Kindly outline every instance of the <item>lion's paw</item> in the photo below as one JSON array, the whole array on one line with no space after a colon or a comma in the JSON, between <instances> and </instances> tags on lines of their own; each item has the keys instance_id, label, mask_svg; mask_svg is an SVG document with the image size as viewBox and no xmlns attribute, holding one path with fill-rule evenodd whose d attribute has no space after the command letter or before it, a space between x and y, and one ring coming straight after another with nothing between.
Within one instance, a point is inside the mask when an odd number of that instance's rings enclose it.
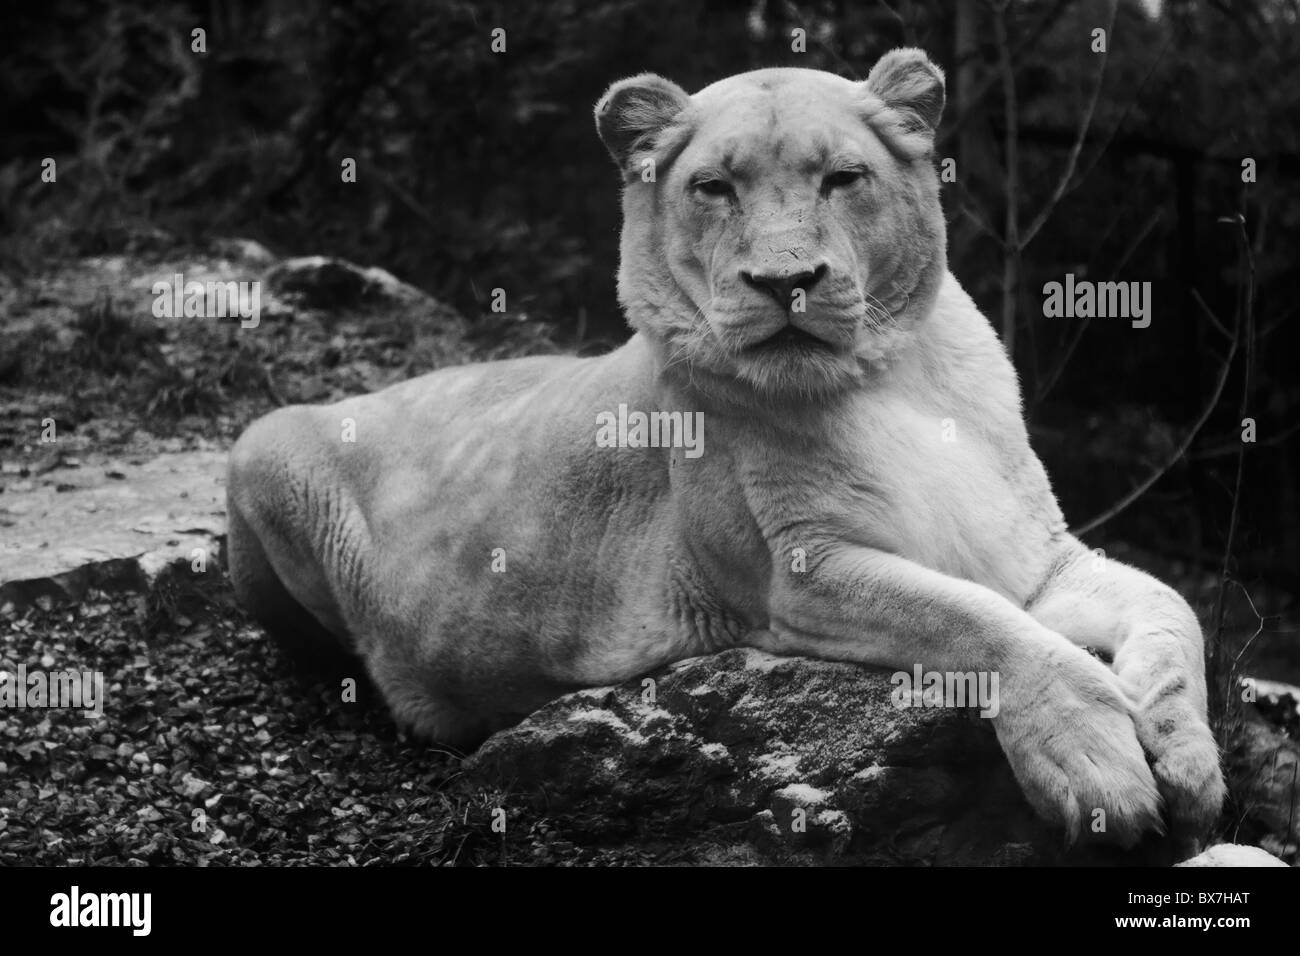
<instances>
[{"instance_id":1,"label":"lion's paw","mask_svg":"<svg viewBox=\"0 0 1300 956\"><path fill-rule=\"evenodd\" d=\"M1172 832L1182 838L1193 839L1202 838L1209 832L1220 813L1226 794L1226 788L1220 765L1218 748L1208 727L1200 718L1189 712L1180 719L1168 716L1157 718L1140 715L1136 719L1138 738L1148 753L1157 786L1166 806Z\"/></svg>"},{"instance_id":2,"label":"lion's paw","mask_svg":"<svg viewBox=\"0 0 1300 956\"><path fill-rule=\"evenodd\" d=\"M1019 673L1009 674L1002 691L1001 711L995 721L998 737L1028 801L1041 816L1063 826L1071 843L1083 836L1130 848L1147 832L1162 832L1161 796L1137 736L1130 707L1113 673L1078 648L1054 648Z\"/></svg>"}]
</instances>

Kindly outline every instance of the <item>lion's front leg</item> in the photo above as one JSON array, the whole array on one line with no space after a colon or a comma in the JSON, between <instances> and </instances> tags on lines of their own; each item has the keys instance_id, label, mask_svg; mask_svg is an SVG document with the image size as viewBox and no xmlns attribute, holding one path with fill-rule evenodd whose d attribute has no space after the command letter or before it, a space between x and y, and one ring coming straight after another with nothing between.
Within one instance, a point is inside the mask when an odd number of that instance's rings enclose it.
<instances>
[{"instance_id":1,"label":"lion's front leg","mask_svg":"<svg viewBox=\"0 0 1300 956\"><path fill-rule=\"evenodd\" d=\"M1194 843L1206 835L1220 812L1225 793L1217 747L1207 723L1203 635L1194 612L1177 592L1141 571L1089 551L1071 537L1042 591L1031 600L1028 610L1035 619L1082 646L1094 647L1112 656L1113 668L1133 705L1138 738L1149 757L1175 836Z\"/></svg>"},{"instance_id":2,"label":"lion's front leg","mask_svg":"<svg viewBox=\"0 0 1300 956\"><path fill-rule=\"evenodd\" d=\"M924 567L893 554L836 542L809 551L808 572L779 575L772 585L769 629L752 635L748 642L767 651L865 663L912 671L918 664L924 671L997 673L1000 684L993 726L1025 796L1041 815L1062 825L1071 839L1092 834L1101 810L1107 825L1098 838L1131 846L1144 832L1160 828L1159 796L1117 677L1105 666L992 590Z\"/></svg>"}]
</instances>

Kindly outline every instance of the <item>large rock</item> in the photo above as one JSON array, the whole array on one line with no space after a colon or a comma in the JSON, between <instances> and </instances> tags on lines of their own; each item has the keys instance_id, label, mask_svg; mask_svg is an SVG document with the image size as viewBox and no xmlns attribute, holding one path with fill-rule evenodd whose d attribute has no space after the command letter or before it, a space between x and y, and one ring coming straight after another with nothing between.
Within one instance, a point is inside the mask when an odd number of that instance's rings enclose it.
<instances>
[{"instance_id":1,"label":"large rock","mask_svg":"<svg viewBox=\"0 0 1300 956\"><path fill-rule=\"evenodd\" d=\"M649 679L611 688L576 692L549 704L517 726L492 736L466 764L467 772L553 820L569 840L596 845L672 846L671 858L692 862L984 865L1127 862L1173 863L1172 850L1157 843L1126 853L1096 848L1067 850L1064 835L1038 820L1022 797L989 724L969 711L894 707L888 673L852 665L767 655L751 649L739 649L679 663Z\"/></svg>"},{"instance_id":2,"label":"large rock","mask_svg":"<svg viewBox=\"0 0 1300 956\"><path fill-rule=\"evenodd\" d=\"M275 265L266 272L264 280L271 295L283 299L290 299L307 308L333 310L369 307L392 307L435 306L434 300L421 290L401 281L390 273L377 267L365 268L339 258L320 256L291 258Z\"/></svg>"},{"instance_id":3,"label":"large rock","mask_svg":"<svg viewBox=\"0 0 1300 956\"><path fill-rule=\"evenodd\" d=\"M189 557L199 548L210 559L225 528L225 452L208 450L164 454L141 463L97 458L71 466L63 462L36 475L17 470L0 472L0 606L22 607L44 598L55 601L79 600L89 588L146 590L166 566Z\"/></svg>"}]
</instances>

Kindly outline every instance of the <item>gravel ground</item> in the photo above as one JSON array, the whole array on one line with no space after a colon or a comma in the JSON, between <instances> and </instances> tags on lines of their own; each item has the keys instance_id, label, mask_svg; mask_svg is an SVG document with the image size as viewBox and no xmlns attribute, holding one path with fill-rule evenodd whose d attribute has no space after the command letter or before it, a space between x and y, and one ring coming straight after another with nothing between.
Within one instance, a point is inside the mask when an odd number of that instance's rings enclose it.
<instances>
[{"instance_id":1,"label":"gravel ground","mask_svg":"<svg viewBox=\"0 0 1300 956\"><path fill-rule=\"evenodd\" d=\"M358 667L357 701L344 703L340 674L307 675L245 618L219 569L195 577L186 568L169 571L149 595L94 595L76 607L35 607L0 618L0 668L13 672L18 664L102 671L107 705L101 718L86 718L78 711L38 709L0 710L0 866L25 865L633 865L673 855L671 847L588 847L557 832L553 822L514 810L507 795L478 788L460 775L458 754L402 740ZM492 810L510 806L509 833L492 832Z\"/></svg>"},{"instance_id":2,"label":"gravel ground","mask_svg":"<svg viewBox=\"0 0 1300 956\"><path fill-rule=\"evenodd\" d=\"M454 825L464 801L446 790L459 762L448 753L404 744L362 680L357 703L343 703L341 691L298 675L235 607L223 580L194 584L179 572L148 596L98 596L75 608L35 609L8 621L2 661L11 672L18 662L39 662L46 668L102 671L107 702L102 719L61 710L5 710L0 725L0 864L185 864L189 865L423 863L454 859L456 838L482 839L475 827Z\"/></svg>"}]
</instances>

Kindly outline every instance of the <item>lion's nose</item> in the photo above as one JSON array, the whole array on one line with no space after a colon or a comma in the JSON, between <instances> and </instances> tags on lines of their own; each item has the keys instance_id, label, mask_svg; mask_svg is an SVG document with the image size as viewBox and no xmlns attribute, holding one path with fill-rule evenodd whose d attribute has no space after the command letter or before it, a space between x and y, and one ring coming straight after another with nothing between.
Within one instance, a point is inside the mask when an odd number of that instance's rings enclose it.
<instances>
[{"instance_id":1,"label":"lion's nose","mask_svg":"<svg viewBox=\"0 0 1300 956\"><path fill-rule=\"evenodd\" d=\"M740 275L743 281L752 287L773 297L778 303L788 310L792 307L797 289L807 294L827 273L827 266L823 263L812 269L790 273L757 273L741 270Z\"/></svg>"}]
</instances>

